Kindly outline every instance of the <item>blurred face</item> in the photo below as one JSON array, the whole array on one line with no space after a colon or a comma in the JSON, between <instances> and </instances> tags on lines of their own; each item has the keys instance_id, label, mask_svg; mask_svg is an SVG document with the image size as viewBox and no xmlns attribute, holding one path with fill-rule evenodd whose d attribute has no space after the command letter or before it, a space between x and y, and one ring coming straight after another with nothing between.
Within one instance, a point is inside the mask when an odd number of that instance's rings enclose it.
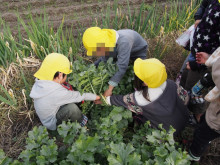
<instances>
[{"instance_id":1,"label":"blurred face","mask_svg":"<svg viewBox=\"0 0 220 165\"><path fill-rule=\"evenodd\" d=\"M56 83L62 84L66 81L67 77L67 75L64 76L63 73L60 72L59 75L52 81L58 82Z\"/></svg>"},{"instance_id":2,"label":"blurred face","mask_svg":"<svg viewBox=\"0 0 220 165\"><path fill-rule=\"evenodd\" d=\"M63 72L62 74L61 72L62 76L60 83L62 84L66 81L67 77L67 76L66 74L63 78Z\"/></svg>"},{"instance_id":3,"label":"blurred face","mask_svg":"<svg viewBox=\"0 0 220 165\"><path fill-rule=\"evenodd\" d=\"M106 52L105 47L97 47L96 52L96 56L105 56Z\"/></svg>"}]
</instances>

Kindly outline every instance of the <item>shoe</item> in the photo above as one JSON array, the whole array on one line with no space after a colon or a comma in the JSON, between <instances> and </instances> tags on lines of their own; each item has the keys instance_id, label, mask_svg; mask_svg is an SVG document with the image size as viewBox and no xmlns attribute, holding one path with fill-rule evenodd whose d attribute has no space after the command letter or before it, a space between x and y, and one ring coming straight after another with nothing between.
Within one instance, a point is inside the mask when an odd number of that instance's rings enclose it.
<instances>
[{"instance_id":1,"label":"shoe","mask_svg":"<svg viewBox=\"0 0 220 165\"><path fill-rule=\"evenodd\" d=\"M191 160L192 161L199 161L200 159L200 157L197 157L192 154L190 150L190 148L188 152Z\"/></svg>"}]
</instances>

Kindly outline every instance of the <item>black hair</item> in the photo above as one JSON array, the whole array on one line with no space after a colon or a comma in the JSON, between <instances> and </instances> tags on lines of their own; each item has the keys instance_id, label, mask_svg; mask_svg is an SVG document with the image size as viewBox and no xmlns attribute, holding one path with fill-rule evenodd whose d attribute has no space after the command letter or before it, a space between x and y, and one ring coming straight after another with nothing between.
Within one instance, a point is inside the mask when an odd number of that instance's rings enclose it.
<instances>
[{"instance_id":1,"label":"black hair","mask_svg":"<svg viewBox=\"0 0 220 165\"><path fill-rule=\"evenodd\" d=\"M149 98L148 91L148 86L145 86L143 81L141 80L135 75L134 83L134 87L135 87L137 91L142 91L142 93L145 99L151 102Z\"/></svg>"},{"instance_id":2,"label":"black hair","mask_svg":"<svg viewBox=\"0 0 220 165\"><path fill-rule=\"evenodd\" d=\"M62 72L56 72L54 76L54 79L60 75L58 74ZM63 73L63 78L64 78L66 74Z\"/></svg>"}]
</instances>

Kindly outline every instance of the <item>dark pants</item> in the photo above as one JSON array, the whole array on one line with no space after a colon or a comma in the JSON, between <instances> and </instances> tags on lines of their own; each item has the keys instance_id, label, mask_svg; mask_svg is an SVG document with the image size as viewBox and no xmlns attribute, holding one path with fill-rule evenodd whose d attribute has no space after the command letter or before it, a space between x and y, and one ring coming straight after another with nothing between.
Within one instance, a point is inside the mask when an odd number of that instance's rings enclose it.
<instances>
[{"instance_id":1,"label":"dark pants","mask_svg":"<svg viewBox=\"0 0 220 165\"><path fill-rule=\"evenodd\" d=\"M182 75L181 79L180 84L184 89L188 91L192 89L191 88L205 75L205 73L209 72L207 70L195 71L184 69Z\"/></svg>"},{"instance_id":2,"label":"dark pants","mask_svg":"<svg viewBox=\"0 0 220 165\"><path fill-rule=\"evenodd\" d=\"M81 123L83 119L83 115L79 108L78 107L75 103L72 103L68 104L61 106L56 115L57 122L57 126L58 125L62 123L62 121L67 121L69 120L73 122L77 121L77 122Z\"/></svg>"},{"instance_id":3,"label":"dark pants","mask_svg":"<svg viewBox=\"0 0 220 165\"><path fill-rule=\"evenodd\" d=\"M182 75L180 82L180 84L185 90L190 91L195 84L206 74L204 73L208 73L209 71L207 70L195 71L184 69ZM188 107L191 112L193 112L193 114L203 114L207 108L209 104L206 102L205 102L201 104L193 104L189 103Z\"/></svg>"},{"instance_id":4,"label":"dark pants","mask_svg":"<svg viewBox=\"0 0 220 165\"><path fill-rule=\"evenodd\" d=\"M191 152L194 156L199 157L202 155L202 154L207 148L210 142L215 139L219 137L220 137L220 134L215 131L208 126L205 117L205 113L201 118L200 122L197 129L195 130L194 135L193 141L191 146L190 149Z\"/></svg>"}]
</instances>

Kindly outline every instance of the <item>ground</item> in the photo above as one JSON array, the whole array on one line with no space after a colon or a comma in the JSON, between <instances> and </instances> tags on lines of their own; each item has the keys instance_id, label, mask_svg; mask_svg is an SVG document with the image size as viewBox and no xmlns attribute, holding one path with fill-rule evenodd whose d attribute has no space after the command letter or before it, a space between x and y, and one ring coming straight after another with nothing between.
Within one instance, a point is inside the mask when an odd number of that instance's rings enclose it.
<instances>
[{"instance_id":1,"label":"ground","mask_svg":"<svg viewBox=\"0 0 220 165\"><path fill-rule=\"evenodd\" d=\"M49 22L55 29L58 28L64 16L64 28L72 28L75 36L77 32L75 29L80 25L84 29L87 27L94 25L94 17L96 17L98 21L102 17L100 13L103 13L108 6L114 6L114 0L107 0L105 1L99 0L41 0L41 1L35 0L0 0L0 14L2 18L11 28L14 35L17 35L17 14L19 14L27 23L30 13L34 18L46 12L49 16ZM24 146L25 138L27 136L27 132L32 129L36 125L41 125L38 118L35 115L33 106L29 106L23 113L17 112L10 112L2 110L0 119L1 121L0 149L2 147L8 156L15 157L20 153ZM166 66L169 78L174 80L184 60L187 53L175 43L175 38L179 34L170 34L166 36L162 36L152 39L144 38L149 42L148 57L153 56L154 46L157 40L161 40L161 44L165 45L169 43L166 53L163 56L162 60ZM202 159L201 164L207 164L212 165L220 164L220 140L218 139L212 143L210 148ZM39 66L40 62L38 61L26 62L35 65L27 66L27 65L23 67L25 74L34 80L32 76ZM120 0L117 4L121 6L127 5L127 1L129 1L132 12L135 9L140 7L142 0ZM16 85L15 82L20 81L16 76L8 83L11 85ZM9 74L16 75L16 67L12 67ZM164 5L164 0L157 1L162 5ZM145 0L146 3L150 3L154 0ZM109 13L113 16L114 16L114 13ZM126 13L126 10L121 11Z\"/></svg>"}]
</instances>

